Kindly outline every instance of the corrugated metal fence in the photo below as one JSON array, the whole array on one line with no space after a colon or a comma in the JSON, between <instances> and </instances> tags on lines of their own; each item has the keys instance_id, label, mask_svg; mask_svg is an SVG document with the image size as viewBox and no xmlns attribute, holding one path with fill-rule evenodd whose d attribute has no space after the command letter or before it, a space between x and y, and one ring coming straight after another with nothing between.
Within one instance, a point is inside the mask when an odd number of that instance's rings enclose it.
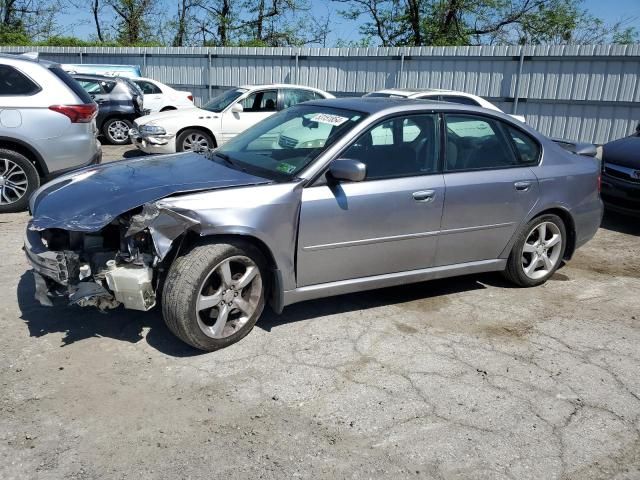
<instances>
[{"instance_id":1,"label":"corrugated metal fence","mask_svg":"<svg viewBox=\"0 0 640 480\"><path fill-rule=\"evenodd\" d=\"M466 91L482 96L495 103L505 111L524 115L530 125L549 136L600 143L628 135L640 120L640 45L596 45L592 46L522 46L371 48L207 48L195 47L173 48L88 48L40 47L41 56L61 63L104 63L140 65L144 75L176 87L191 90L200 104L223 90L235 85L265 83L298 83L323 89L340 96L358 94L389 87L416 88L440 88ZM0 52L13 53L33 51L34 47L0 47Z\"/></svg>"}]
</instances>

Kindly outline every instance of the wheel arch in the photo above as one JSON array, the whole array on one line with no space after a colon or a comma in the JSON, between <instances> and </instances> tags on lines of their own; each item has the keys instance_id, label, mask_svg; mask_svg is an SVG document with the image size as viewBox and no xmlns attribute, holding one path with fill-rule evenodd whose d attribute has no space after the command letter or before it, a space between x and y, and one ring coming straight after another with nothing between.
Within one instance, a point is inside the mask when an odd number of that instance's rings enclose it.
<instances>
[{"instance_id":1,"label":"wheel arch","mask_svg":"<svg viewBox=\"0 0 640 480\"><path fill-rule=\"evenodd\" d=\"M176 150L177 148L177 140L180 135L187 130L198 130L207 134L212 138L214 144L214 148L218 148L218 142L215 134L211 130L206 127L199 125L192 125L184 127L178 130L175 136L176 140Z\"/></svg>"},{"instance_id":2,"label":"wheel arch","mask_svg":"<svg viewBox=\"0 0 640 480\"><path fill-rule=\"evenodd\" d=\"M543 215L550 214L554 214L561 218L565 226L567 233L567 241L563 258L565 260L570 260L575 252L577 239L575 221L569 209L561 205L554 205L542 210L533 212L519 227L514 233L512 237L498 258L508 258L516 241L529 222Z\"/></svg>"},{"instance_id":3,"label":"wheel arch","mask_svg":"<svg viewBox=\"0 0 640 480\"><path fill-rule=\"evenodd\" d=\"M172 248L165 258L172 258L171 262L180 255L189 250L189 248L197 244L208 243L247 243L258 249L263 256L267 264L269 271L269 278L266 286L269 303L276 312L280 313L284 307L284 291L281 272L276 261L273 253L265 241L261 239L256 235L250 232L238 231L233 231L209 233L199 233L194 229L190 229L178 238L174 240Z\"/></svg>"},{"instance_id":4,"label":"wheel arch","mask_svg":"<svg viewBox=\"0 0 640 480\"><path fill-rule=\"evenodd\" d=\"M3 148L15 151L23 155L33 163L40 177L44 178L50 173L43 158L35 149L23 141L8 137L0 137L0 148Z\"/></svg>"}]
</instances>

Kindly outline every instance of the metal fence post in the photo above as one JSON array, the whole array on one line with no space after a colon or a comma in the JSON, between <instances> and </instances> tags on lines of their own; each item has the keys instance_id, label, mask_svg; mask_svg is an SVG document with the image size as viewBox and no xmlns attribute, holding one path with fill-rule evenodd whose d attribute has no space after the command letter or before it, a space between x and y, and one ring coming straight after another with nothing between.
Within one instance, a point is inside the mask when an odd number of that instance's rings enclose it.
<instances>
[{"instance_id":1,"label":"metal fence post","mask_svg":"<svg viewBox=\"0 0 640 480\"><path fill-rule=\"evenodd\" d=\"M83 64L83 53L81 50L79 53L80 60L80 64Z\"/></svg>"},{"instance_id":2,"label":"metal fence post","mask_svg":"<svg viewBox=\"0 0 640 480\"><path fill-rule=\"evenodd\" d=\"M295 84L298 84L299 74L299 49L296 53L295 58Z\"/></svg>"},{"instance_id":3,"label":"metal fence post","mask_svg":"<svg viewBox=\"0 0 640 480\"><path fill-rule=\"evenodd\" d=\"M212 96L212 85L211 78L212 60L212 56L210 50L208 50L208 68L207 73L208 93L208 99L211 100Z\"/></svg>"},{"instance_id":4,"label":"metal fence post","mask_svg":"<svg viewBox=\"0 0 640 480\"><path fill-rule=\"evenodd\" d=\"M524 46L520 46L520 53L518 71L516 78L514 97L514 102L512 110L512 114L517 114L517 110L519 101L519 97L520 83L522 74L524 58Z\"/></svg>"},{"instance_id":5,"label":"metal fence post","mask_svg":"<svg viewBox=\"0 0 640 480\"><path fill-rule=\"evenodd\" d=\"M400 70L398 76L396 80L396 88L403 88L403 85L401 85L404 74L404 63L405 55L403 52L400 57Z\"/></svg>"}]
</instances>

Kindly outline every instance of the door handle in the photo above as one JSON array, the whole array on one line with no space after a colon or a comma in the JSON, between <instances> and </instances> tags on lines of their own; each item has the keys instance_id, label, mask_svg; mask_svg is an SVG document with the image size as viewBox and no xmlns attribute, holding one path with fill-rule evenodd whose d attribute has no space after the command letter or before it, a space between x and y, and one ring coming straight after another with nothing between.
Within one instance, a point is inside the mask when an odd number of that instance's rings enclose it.
<instances>
[{"instance_id":1,"label":"door handle","mask_svg":"<svg viewBox=\"0 0 640 480\"><path fill-rule=\"evenodd\" d=\"M419 191L415 192L412 194L413 198L416 202L427 203L433 201L435 197L435 191L433 190L425 190L423 191Z\"/></svg>"},{"instance_id":2,"label":"door handle","mask_svg":"<svg viewBox=\"0 0 640 480\"><path fill-rule=\"evenodd\" d=\"M527 191L531 188L532 182L528 181L519 181L514 183L514 188L518 191L526 192Z\"/></svg>"}]
</instances>

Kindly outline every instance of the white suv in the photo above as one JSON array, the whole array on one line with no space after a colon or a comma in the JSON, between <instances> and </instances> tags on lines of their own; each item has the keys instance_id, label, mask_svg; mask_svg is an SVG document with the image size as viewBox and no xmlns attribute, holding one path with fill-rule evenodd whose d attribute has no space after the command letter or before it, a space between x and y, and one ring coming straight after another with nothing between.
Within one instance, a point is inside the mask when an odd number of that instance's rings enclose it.
<instances>
[{"instance_id":1,"label":"white suv","mask_svg":"<svg viewBox=\"0 0 640 480\"><path fill-rule=\"evenodd\" d=\"M197 151L220 146L233 137L262 120L287 107L306 101L335 97L331 94L318 89L304 86L285 84L243 86L231 89L214 98L201 108L184 109L147 115L136 119L134 128L130 132L132 143L146 153L172 153L186 151Z\"/></svg>"},{"instance_id":2,"label":"white suv","mask_svg":"<svg viewBox=\"0 0 640 480\"><path fill-rule=\"evenodd\" d=\"M95 117L97 113L97 106L79 84L56 64L39 60L35 57L0 54L0 213L21 211L27 208L29 196L44 182L65 172L101 161L101 148L96 138Z\"/></svg>"}]
</instances>

